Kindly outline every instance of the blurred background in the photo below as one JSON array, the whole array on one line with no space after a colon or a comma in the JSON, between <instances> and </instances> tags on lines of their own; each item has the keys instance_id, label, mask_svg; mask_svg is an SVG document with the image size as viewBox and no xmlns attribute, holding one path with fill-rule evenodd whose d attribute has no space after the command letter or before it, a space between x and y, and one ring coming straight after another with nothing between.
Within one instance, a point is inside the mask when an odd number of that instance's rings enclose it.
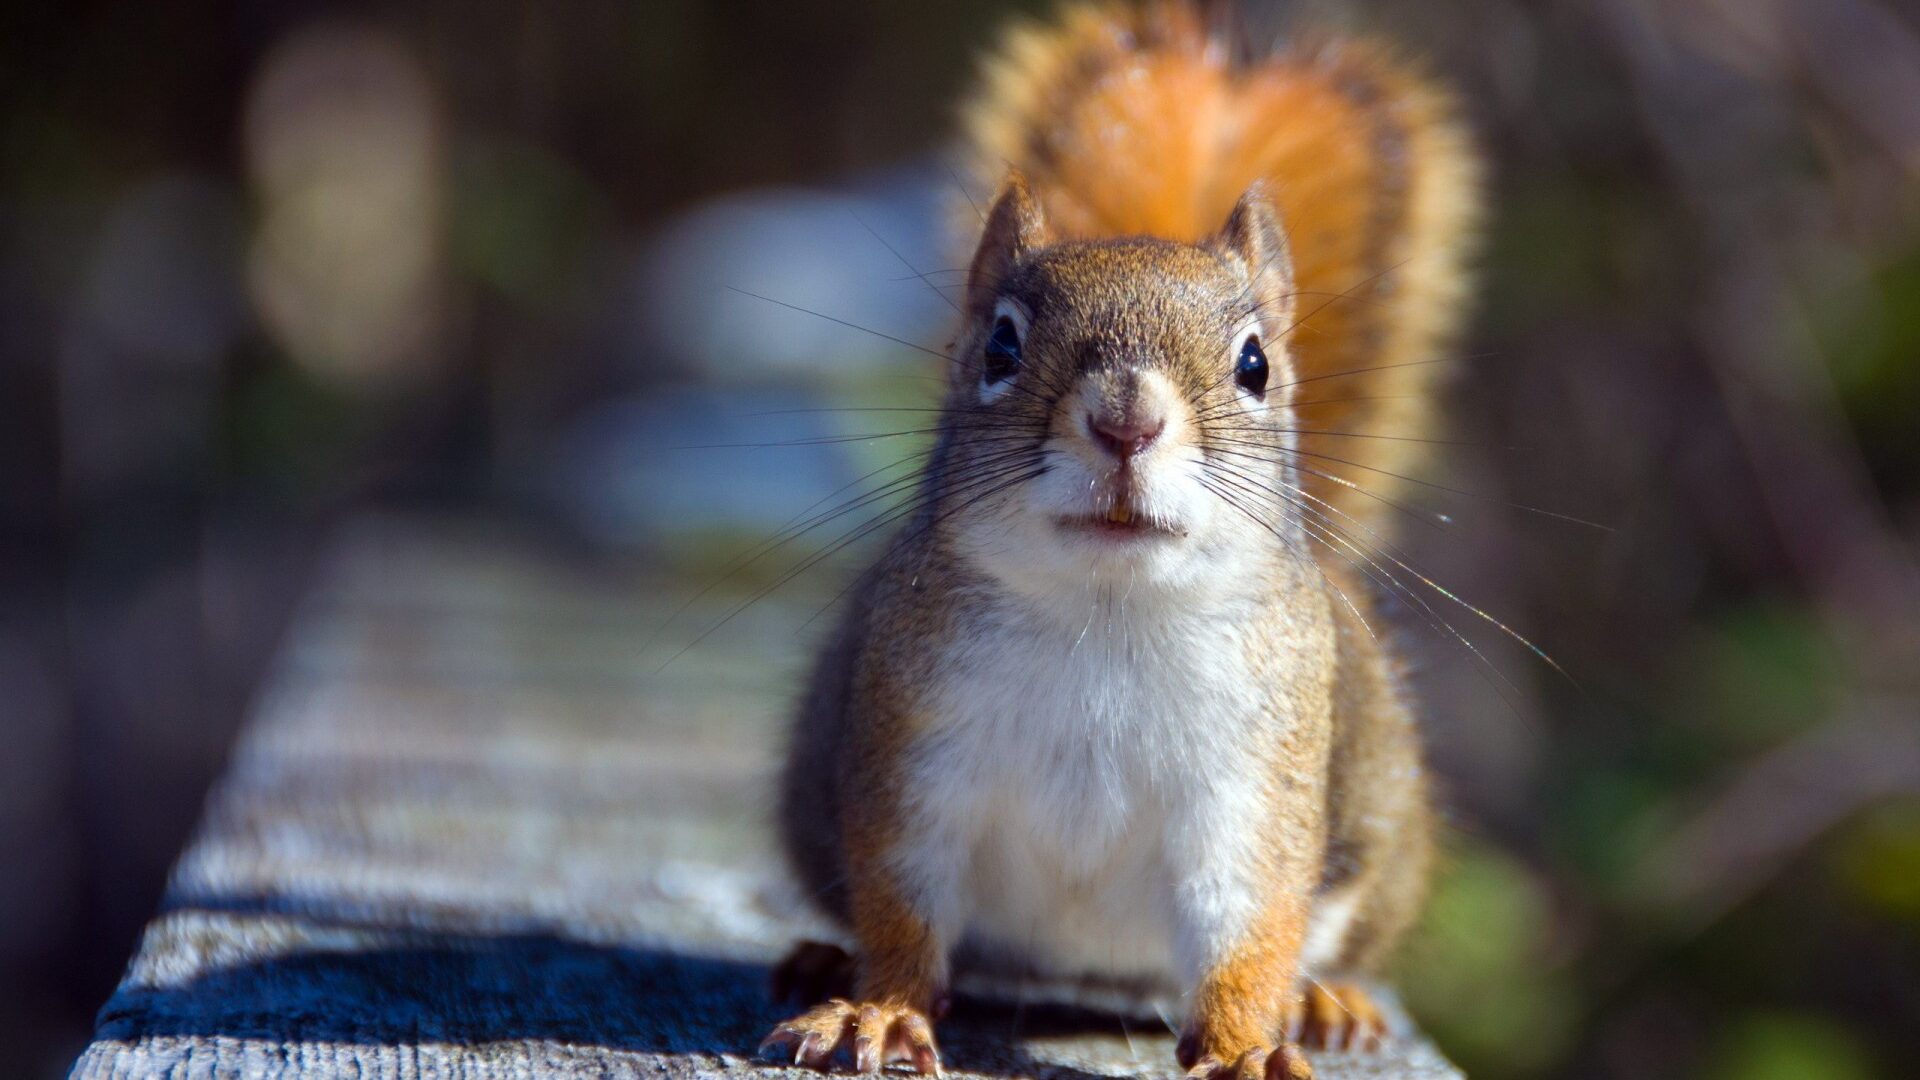
<instances>
[{"instance_id":1,"label":"blurred background","mask_svg":"<svg viewBox=\"0 0 1920 1080\"><path fill-rule=\"evenodd\" d=\"M957 185L941 154L975 55L1019 3L698 3L103 3L8 5L0 52L0 1058L29 1076L62 1076L118 975L335 525L370 510L488 521L581 564L646 567L698 588L809 505L917 448L884 413L802 411L926 405L939 363L884 336L941 347L950 312L912 273L958 266L942 232ZM1920 10L1882 0L1355 1L1244 5L1250 27L1300 20L1383 29L1459 85L1493 165L1482 300L1453 385L1454 447L1428 505L1451 523L1410 538L1431 576L1541 644L1570 679L1466 617L1487 663L1413 624L1430 744L1446 786L1452 859L1400 981L1420 1021L1472 1075L1853 1079L1912 1075L1920 988ZM721 593L815 610L847 580L835 562L782 582L794 560L727 578ZM697 621L661 631L669 652L703 631Z\"/></svg>"}]
</instances>

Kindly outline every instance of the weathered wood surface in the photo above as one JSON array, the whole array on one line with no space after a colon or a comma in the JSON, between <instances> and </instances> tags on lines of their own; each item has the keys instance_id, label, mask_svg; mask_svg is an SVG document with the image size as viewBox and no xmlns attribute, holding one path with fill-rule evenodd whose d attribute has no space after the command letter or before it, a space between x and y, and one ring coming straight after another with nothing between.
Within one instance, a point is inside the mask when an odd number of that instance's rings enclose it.
<instances>
[{"instance_id":1,"label":"weathered wood surface","mask_svg":"<svg viewBox=\"0 0 1920 1080\"><path fill-rule=\"evenodd\" d=\"M759 1065L751 1049L781 1014L765 1000L766 964L799 935L827 935L786 884L764 826L781 696L807 608L764 604L657 675L640 654L667 601L643 581L611 587L489 538L488 530L379 521L352 531L298 622L201 828L73 1075L80 1077L233 1077L522 1078L813 1074ZM1166 1026L1143 1007L1126 1016L1048 1003L1034 990L1015 996L965 995L941 1033L950 1074L1057 1077L1176 1074ZM1435 1078L1458 1076L1430 1045L1405 1037L1378 1055L1318 1055L1323 1078Z\"/></svg>"}]
</instances>

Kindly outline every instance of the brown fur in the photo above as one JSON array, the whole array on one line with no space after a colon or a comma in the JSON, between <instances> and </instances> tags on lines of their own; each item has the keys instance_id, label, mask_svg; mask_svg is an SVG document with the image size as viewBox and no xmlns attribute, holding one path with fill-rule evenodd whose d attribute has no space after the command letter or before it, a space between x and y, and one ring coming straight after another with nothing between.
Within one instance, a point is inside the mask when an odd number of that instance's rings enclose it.
<instances>
[{"instance_id":1,"label":"brown fur","mask_svg":"<svg viewBox=\"0 0 1920 1080\"><path fill-rule=\"evenodd\" d=\"M1141 8L1074 7L1053 26L1015 31L968 115L980 171L1018 166L980 228L939 440L922 486L922 508L859 585L836 637L821 656L794 729L781 795L785 843L803 883L850 928L859 948L855 1001L828 1002L777 1028L765 1045L817 1067L846 1050L862 1069L895 1059L925 1069L935 1060L929 1019L945 996L949 960L894 875L911 747L938 720L923 692L938 682L937 659L992 618L997 586L960 552L955 515L986 512L1025 439L1096 455L1081 433L1083 414L1124 415L1139 405L1148 371L1184 399L1180 437L1206 449L1235 393L1222 371L1224 345L1253 310L1298 330L1269 345L1272 426L1226 429L1305 463L1289 476L1331 507L1340 528L1375 542L1390 523L1376 501L1312 471L1335 471L1391 498L1382 476L1334 466L1331 457L1402 473L1417 465L1418 443L1338 439L1321 431L1426 432L1434 369L1407 365L1431 357L1451 326L1463 287L1459 261L1473 213L1472 160L1441 95L1369 46L1352 43L1245 67L1226 62L1189 5L1158 3ZM1294 519L1250 571L1264 600L1243 618L1255 647L1245 659L1279 724L1214 767L1274 777L1266 815L1245 825L1260 835L1264 908L1194 989L1180 1060L1206 1074L1300 1078L1309 1072L1288 1034L1324 1045L1377 1039L1377 1012L1350 986L1302 996L1301 947L1319 905L1349 902L1355 915L1339 942L1334 967L1361 972L1378 964L1417 912L1432 858L1431 814L1417 736L1395 663L1377 636L1365 581ZM981 354L999 297L1016 297L1033 312L1020 393L978 406ZM1336 1006L1355 1020L1343 1026L1327 1019Z\"/></svg>"}]
</instances>

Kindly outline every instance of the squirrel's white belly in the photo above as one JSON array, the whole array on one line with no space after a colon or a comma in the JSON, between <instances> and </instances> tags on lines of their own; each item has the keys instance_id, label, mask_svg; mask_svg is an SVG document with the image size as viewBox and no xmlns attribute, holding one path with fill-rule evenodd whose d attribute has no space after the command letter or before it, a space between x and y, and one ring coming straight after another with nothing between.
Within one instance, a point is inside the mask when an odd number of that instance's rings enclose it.
<instances>
[{"instance_id":1,"label":"squirrel's white belly","mask_svg":"<svg viewBox=\"0 0 1920 1080\"><path fill-rule=\"evenodd\" d=\"M975 956L1035 974L1102 976L1167 984L1182 981L1212 942L1180 941L1173 894L1189 870L1223 854L1189 838L1220 837L1232 844L1248 840L1248 820L1193 820L1230 804L1252 813L1266 777L1230 775L1198 776L1254 727L1265 701L1244 671L1236 628L1225 619L1195 624L1176 634L1167 627L1094 626L1083 636L1045 620L1007 620L957 646L931 699L930 732L913 767L914 823L933 843L908 843L910 879L922 882L929 896L951 889L945 929ZM1246 786L1244 797L1191 799L1195 784ZM1247 908L1246 897L1220 903L1229 914ZM1227 917L1216 929L1230 936L1238 927Z\"/></svg>"},{"instance_id":2,"label":"squirrel's white belly","mask_svg":"<svg viewBox=\"0 0 1920 1080\"><path fill-rule=\"evenodd\" d=\"M1010 973L1067 976L1097 975L1124 980L1171 983L1176 972L1164 872L1155 835L1161 831L1157 822L1140 822L1127 834L1104 845L1098 865L1084 866L1090 852L1075 836L1063 835L1053 823L1039 820L1038 807L1008 805L971 854L962 944L971 958Z\"/></svg>"}]
</instances>

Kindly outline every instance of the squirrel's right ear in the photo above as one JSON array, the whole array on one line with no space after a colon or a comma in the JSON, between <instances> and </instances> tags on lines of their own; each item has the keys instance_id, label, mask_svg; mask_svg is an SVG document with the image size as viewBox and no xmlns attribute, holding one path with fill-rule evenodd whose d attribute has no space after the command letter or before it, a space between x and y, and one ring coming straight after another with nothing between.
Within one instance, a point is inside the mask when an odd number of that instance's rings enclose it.
<instances>
[{"instance_id":1,"label":"squirrel's right ear","mask_svg":"<svg viewBox=\"0 0 1920 1080\"><path fill-rule=\"evenodd\" d=\"M967 293L969 310L979 316L992 310L1000 284L1021 257L1049 242L1045 218L1024 177L1018 170L1011 169L987 217L969 272Z\"/></svg>"},{"instance_id":2,"label":"squirrel's right ear","mask_svg":"<svg viewBox=\"0 0 1920 1080\"><path fill-rule=\"evenodd\" d=\"M1256 181L1241 196L1213 243L1242 263L1261 311L1278 324L1292 319L1292 285L1293 271L1288 241L1264 183Z\"/></svg>"}]
</instances>

